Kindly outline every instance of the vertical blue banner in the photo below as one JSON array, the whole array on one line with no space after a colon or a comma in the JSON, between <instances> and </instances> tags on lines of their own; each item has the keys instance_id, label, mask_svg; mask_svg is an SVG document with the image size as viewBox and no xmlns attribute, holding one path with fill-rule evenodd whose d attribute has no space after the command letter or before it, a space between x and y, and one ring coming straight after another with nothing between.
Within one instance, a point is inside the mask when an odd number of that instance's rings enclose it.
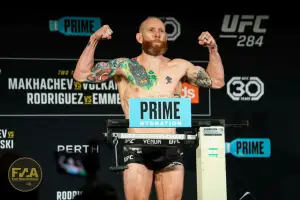
<instances>
[{"instance_id":1,"label":"vertical blue banner","mask_svg":"<svg viewBox=\"0 0 300 200\"><path fill-rule=\"evenodd\" d=\"M190 98L129 98L129 128L172 128L187 127L191 127L192 123L191 106L191 102Z\"/></svg>"}]
</instances>

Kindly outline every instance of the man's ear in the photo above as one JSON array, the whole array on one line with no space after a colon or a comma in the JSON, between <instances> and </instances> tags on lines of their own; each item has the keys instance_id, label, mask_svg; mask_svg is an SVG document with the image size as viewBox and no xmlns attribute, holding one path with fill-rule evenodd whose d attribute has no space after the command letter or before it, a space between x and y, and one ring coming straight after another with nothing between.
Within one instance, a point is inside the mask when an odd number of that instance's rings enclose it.
<instances>
[{"instance_id":1,"label":"man's ear","mask_svg":"<svg viewBox=\"0 0 300 200\"><path fill-rule=\"evenodd\" d=\"M166 33L165 38L165 40L168 41L168 35Z\"/></svg>"},{"instance_id":2,"label":"man's ear","mask_svg":"<svg viewBox=\"0 0 300 200\"><path fill-rule=\"evenodd\" d=\"M142 34L141 33L137 33L136 35L136 39L141 45L143 41Z\"/></svg>"}]
</instances>

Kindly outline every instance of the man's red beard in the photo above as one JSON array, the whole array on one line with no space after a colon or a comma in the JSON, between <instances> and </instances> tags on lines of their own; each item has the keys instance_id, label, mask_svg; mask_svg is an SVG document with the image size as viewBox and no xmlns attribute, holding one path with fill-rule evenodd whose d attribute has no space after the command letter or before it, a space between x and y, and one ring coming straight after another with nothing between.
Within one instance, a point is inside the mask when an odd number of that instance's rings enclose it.
<instances>
[{"instance_id":1,"label":"man's red beard","mask_svg":"<svg viewBox=\"0 0 300 200\"><path fill-rule=\"evenodd\" d=\"M167 41L160 41L156 40L152 41L147 40L143 40L142 47L145 53L153 56L157 56L162 55L167 51L168 47Z\"/></svg>"}]
</instances>

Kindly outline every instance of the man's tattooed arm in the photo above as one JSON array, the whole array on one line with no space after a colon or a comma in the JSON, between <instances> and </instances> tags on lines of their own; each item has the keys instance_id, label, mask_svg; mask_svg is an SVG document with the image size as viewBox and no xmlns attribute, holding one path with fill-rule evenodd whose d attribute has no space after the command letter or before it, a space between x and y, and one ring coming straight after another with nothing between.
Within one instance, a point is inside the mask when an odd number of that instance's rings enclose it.
<instances>
[{"instance_id":1,"label":"man's tattooed arm","mask_svg":"<svg viewBox=\"0 0 300 200\"><path fill-rule=\"evenodd\" d=\"M211 54L210 52L210 61L206 70L203 68L199 66L195 66L190 62L186 60L180 59L176 59L175 62L178 67L179 65L179 69L183 69L185 70L183 76L188 83L197 87L212 88L216 89L221 88L224 86L224 74L222 64L219 58L217 58L217 54L216 52L212 52Z\"/></svg>"},{"instance_id":2,"label":"man's tattooed arm","mask_svg":"<svg viewBox=\"0 0 300 200\"><path fill-rule=\"evenodd\" d=\"M192 85L199 87L210 88L212 88L212 80L211 78L205 70L201 67L192 65L193 64L189 64L189 65L186 76L187 76L188 82Z\"/></svg>"},{"instance_id":3,"label":"man's tattooed arm","mask_svg":"<svg viewBox=\"0 0 300 200\"><path fill-rule=\"evenodd\" d=\"M91 36L88 42L88 43L82 53L76 65L75 72L74 70L73 78L77 81L81 81L79 82L85 81L87 75L90 74L92 67L93 69L94 63L94 55L96 47L98 43L98 40Z\"/></svg>"},{"instance_id":4,"label":"man's tattooed arm","mask_svg":"<svg viewBox=\"0 0 300 200\"><path fill-rule=\"evenodd\" d=\"M83 82L97 83L105 81L111 78L115 75L122 75L122 69L118 66L120 66L125 62L128 60L124 58L120 58L112 60L108 62L100 62L95 65L94 62L94 56L95 50L98 42L92 35L87 45L81 55L77 63L74 73L73 77L76 81Z\"/></svg>"},{"instance_id":5,"label":"man's tattooed arm","mask_svg":"<svg viewBox=\"0 0 300 200\"><path fill-rule=\"evenodd\" d=\"M126 66L127 59L123 58L117 58L119 59L114 59L108 62L102 62L96 63L96 65L92 68L90 72L86 77L85 82L95 83L104 82L116 75L124 75L123 66L125 65Z\"/></svg>"},{"instance_id":6,"label":"man's tattooed arm","mask_svg":"<svg viewBox=\"0 0 300 200\"><path fill-rule=\"evenodd\" d=\"M217 46L213 48L208 48L209 52L209 62L206 69L207 72L210 76L212 80L212 88L220 89L220 88L224 87L225 83L224 76L224 69L220 55L219 55Z\"/></svg>"}]
</instances>

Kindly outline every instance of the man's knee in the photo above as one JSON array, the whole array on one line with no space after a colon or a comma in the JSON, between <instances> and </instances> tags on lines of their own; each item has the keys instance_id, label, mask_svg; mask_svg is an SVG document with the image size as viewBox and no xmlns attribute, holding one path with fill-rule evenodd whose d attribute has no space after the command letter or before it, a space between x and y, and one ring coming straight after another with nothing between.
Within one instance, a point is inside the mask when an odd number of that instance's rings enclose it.
<instances>
[{"instance_id":1,"label":"man's knee","mask_svg":"<svg viewBox=\"0 0 300 200\"><path fill-rule=\"evenodd\" d=\"M176 192L174 193L169 195L165 195L163 199L164 200L181 200L182 198L182 193L178 192Z\"/></svg>"},{"instance_id":2,"label":"man's knee","mask_svg":"<svg viewBox=\"0 0 300 200\"><path fill-rule=\"evenodd\" d=\"M153 175L152 171L148 170L144 165L136 163L132 163L128 164L128 169L127 169L123 172L124 188L125 192L126 200L136 200L134 199L141 200L148 200L150 195L152 183L152 179Z\"/></svg>"},{"instance_id":3,"label":"man's knee","mask_svg":"<svg viewBox=\"0 0 300 200\"><path fill-rule=\"evenodd\" d=\"M180 200L182 197L183 188L184 180L184 168L182 164L177 163L170 165L156 173L155 179L155 183L158 197L159 200Z\"/></svg>"}]
</instances>

